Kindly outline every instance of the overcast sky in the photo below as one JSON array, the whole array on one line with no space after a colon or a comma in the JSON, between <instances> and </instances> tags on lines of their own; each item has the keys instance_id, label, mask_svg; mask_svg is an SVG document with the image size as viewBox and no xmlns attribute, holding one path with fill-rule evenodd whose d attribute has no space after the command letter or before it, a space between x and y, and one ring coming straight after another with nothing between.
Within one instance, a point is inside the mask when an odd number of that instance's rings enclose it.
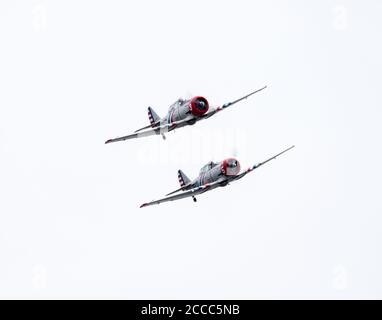
<instances>
[{"instance_id":1,"label":"overcast sky","mask_svg":"<svg viewBox=\"0 0 382 320\"><path fill-rule=\"evenodd\" d=\"M0 10L0 298L217 298L247 299L266 298L382 298L381 215L381 141L382 3L378 1L167 1L19 1L1 0ZM148 124L147 106L152 106L159 115L165 115L169 105L182 96L203 95L216 107L265 85L267 89L208 120L169 134L166 141L157 136L105 145L106 139L126 134ZM244 169L292 145L297 147L236 183L199 197L196 205L190 198L139 210L139 205L179 188L176 171L180 168L192 179L206 162L236 156Z\"/></svg>"}]
</instances>

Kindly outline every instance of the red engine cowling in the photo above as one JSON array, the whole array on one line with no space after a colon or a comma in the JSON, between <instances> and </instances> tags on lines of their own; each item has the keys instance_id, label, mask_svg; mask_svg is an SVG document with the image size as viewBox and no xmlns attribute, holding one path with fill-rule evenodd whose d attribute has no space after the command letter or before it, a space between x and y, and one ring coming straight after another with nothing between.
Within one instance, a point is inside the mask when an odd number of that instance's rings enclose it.
<instances>
[{"instance_id":1,"label":"red engine cowling","mask_svg":"<svg viewBox=\"0 0 382 320\"><path fill-rule=\"evenodd\" d=\"M192 114L199 117L206 113L209 109L209 104L207 100L203 97L199 96L197 96L191 99L189 107Z\"/></svg>"},{"instance_id":2,"label":"red engine cowling","mask_svg":"<svg viewBox=\"0 0 382 320\"><path fill-rule=\"evenodd\" d=\"M233 176L237 175L240 171L240 165L239 161L233 158L230 158L223 161L221 167L221 171L224 175L229 176Z\"/></svg>"}]
</instances>

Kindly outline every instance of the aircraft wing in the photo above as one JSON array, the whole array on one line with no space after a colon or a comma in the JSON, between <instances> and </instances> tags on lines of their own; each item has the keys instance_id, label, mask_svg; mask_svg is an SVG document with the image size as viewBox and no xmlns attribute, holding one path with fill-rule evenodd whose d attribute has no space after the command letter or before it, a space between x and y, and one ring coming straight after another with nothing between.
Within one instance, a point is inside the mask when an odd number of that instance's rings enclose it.
<instances>
[{"instance_id":1,"label":"aircraft wing","mask_svg":"<svg viewBox=\"0 0 382 320\"><path fill-rule=\"evenodd\" d=\"M261 91L267 88L267 86L264 86L264 87L248 94L247 95L236 100L231 102L226 103L220 107L217 108L205 114L202 118L202 119L206 119L223 110L253 95L256 93Z\"/></svg>"},{"instance_id":2,"label":"aircraft wing","mask_svg":"<svg viewBox=\"0 0 382 320\"><path fill-rule=\"evenodd\" d=\"M114 142L122 141L131 139L144 137L154 135L164 134L177 128L184 127L182 126L188 125L187 124L190 119L187 119L155 127L148 130L142 130L146 128L138 129L135 133L128 135L112 139L107 140L105 143L106 144Z\"/></svg>"},{"instance_id":3,"label":"aircraft wing","mask_svg":"<svg viewBox=\"0 0 382 320\"><path fill-rule=\"evenodd\" d=\"M201 186L188 191L161 199L152 201L148 203L145 203L140 206L141 208L144 207L150 206L155 204L159 204L165 202L177 200L189 197L195 196L214 189L218 187L219 187L226 182L226 179L222 180L220 180L212 183Z\"/></svg>"},{"instance_id":4,"label":"aircraft wing","mask_svg":"<svg viewBox=\"0 0 382 320\"><path fill-rule=\"evenodd\" d=\"M135 133L128 135L116 138L110 139L105 142L105 144L121 141L132 139L142 137L159 134L159 131L156 129L151 129L153 130L142 131L144 132Z\"/></svg>"},{"instance_id":5,"label":"aircraft wing","mask_svg":"<svg viewBox=\"0 0 382 320\"><path fill-rule=\"evenodd\" d=\"M264 161L254 165L242 173L238 175L231 180L232 181L238 180L242 178L249 173L263 165L268 162L272 160L277 158L277 157L295 147L294 146L294 145L285 150Z\"/></svg>"}]
</instances>

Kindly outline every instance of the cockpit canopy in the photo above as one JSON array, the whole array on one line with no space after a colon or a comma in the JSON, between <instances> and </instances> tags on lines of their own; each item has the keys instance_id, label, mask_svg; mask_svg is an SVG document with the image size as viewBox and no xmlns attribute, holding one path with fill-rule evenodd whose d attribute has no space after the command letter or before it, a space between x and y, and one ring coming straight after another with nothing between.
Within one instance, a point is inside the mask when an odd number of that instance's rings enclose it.
<instances>
[{"instance_id":1,"label":"cockpit canopy","mask_svg":"<svg viewBox=\"0 0 382 320\"><path fill-rule=\"evenodd\" d=\"M187 100L187 99L180 97L177 101L176 103L179 105L180 105L184 104Z\"/></svg>"},{"instance_id":2,"label":"cockpit canopy","mask_svg":"<svg viewBox=\"0 0 382 320\"><path fill-rule=\"evenodd\" d=\"M215 163L211 161L212 162L209 162L200 169L200 174L202 174L208 171L217 165L217 163Z\"/></svg>"},{"instance_id":3,"label":"cockpit canopy","mask_svg":"<svg viewBox=\"0 0 382 320\"><path fill-rule=\"evenodd\" d=\"M168 112L170 112L176 108L183 105L189 101L188 99L180 97L181 98L177 98L179 99L177 100L169 107Z\"/></svg>"}]
</instances>

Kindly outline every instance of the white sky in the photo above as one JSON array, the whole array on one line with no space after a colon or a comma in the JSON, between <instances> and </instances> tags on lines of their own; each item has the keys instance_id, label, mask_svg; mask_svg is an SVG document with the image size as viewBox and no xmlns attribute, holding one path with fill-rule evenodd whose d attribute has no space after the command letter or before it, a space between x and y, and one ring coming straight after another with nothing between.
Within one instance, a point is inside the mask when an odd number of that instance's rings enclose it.
<instances>
[{"instance_id":1,"label":"white sky","mask_svg":"<svg viewBox=\"0 0 382 320\"><path fill-rule=\"evenodd\" d=\"M381 219L381 99L380 95L382 64L381 27L382 2L378 1L101 1L19 1L1 0L0 8L0 298L245 298L382 298ZM232 100L267 84L268 89L209 120L169 135L165 142L158 136L104 146L106 139L129 133L148 123L146 107L151 105L161 116L180 95L204 95L215 106ZM296 148L237 183L199 197L197 205L188 199L139 210L140 203L160 197L178 187L176 171L181 167L192 179L206 162L236 155L245 169L293 144Z\"/></svg>"}]
</instances>

